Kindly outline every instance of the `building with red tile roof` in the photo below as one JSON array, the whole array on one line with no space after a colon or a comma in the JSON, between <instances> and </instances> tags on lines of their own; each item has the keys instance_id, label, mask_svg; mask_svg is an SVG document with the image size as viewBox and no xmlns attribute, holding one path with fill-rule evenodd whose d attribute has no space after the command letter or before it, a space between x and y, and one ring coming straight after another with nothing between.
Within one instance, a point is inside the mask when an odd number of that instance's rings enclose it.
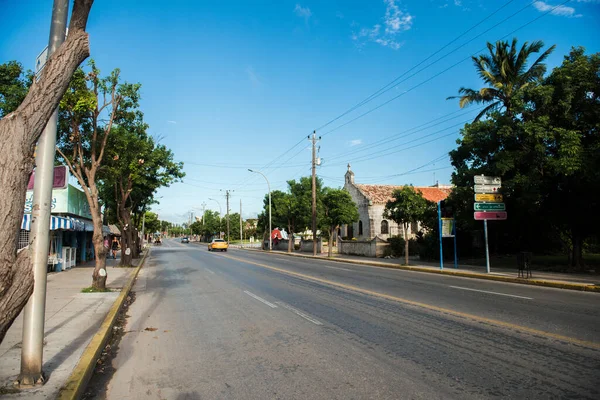
<instances>
[{"instance_id":1,"label":"building with red tile roof","mask_svg":"<svg viewBox=\"0 0 600 400\"><path fill-rule=\"evenodd\" d=\"M388 239L389 237L402 234L402 230L400 226L391 220L386 220L383 216L386 203L391 200L393 191L402 187L394 185L381 185L359 184L355 183L355 176L349 164L348 169L345 175L345 182L344 187L350 194L355 203L357 204L360 218L359 221L350 226L343 226L340 233L344 237L354 237L360 240L370 240L376 237L383 239ZM423 196L426 200L436 203L447 198L451 191L451 186L447 185L436 185L431 187L415 187ZM416 225L411 228L411 236L420 231L420 223Z\"/></svg>"}]
</instances>

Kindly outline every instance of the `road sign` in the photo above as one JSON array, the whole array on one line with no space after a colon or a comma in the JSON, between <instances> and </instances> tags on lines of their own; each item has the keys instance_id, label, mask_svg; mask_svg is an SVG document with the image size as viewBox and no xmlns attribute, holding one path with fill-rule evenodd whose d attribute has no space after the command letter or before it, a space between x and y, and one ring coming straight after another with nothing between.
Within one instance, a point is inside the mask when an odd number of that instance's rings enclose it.
<instances>
[{"instance_id":1,"label":"road sign","mask_svg":"<svg viewBox=\"0 0 600 400\"><path fill-rule=\"evenodd\" d=\"M503 201L503 195L499 194L475 194L475 201L478 202L496 202L498 203Z\"/></svg>"},{"instance_id":2,"label":"road sign","mask_svg":"<svg viewBox=\"0 0 600 400\"><path fill-rule=\"evenodd\" d=\"M495 212L490 211L486 212L476 212L478 211L474 212L474 216L475 220L506 220L507 218L507 212L503 211Z\"/></svg>"},{"instance_id":3,"label":"road sign","mask_svg":"<svg viewBox=\"0 0 600 400\"><path fill-rule=\"evenodd\" d=\"M475 184L479 184L494 185L500 186L501 184L501 179L500 177L496 177L481 175L476 175L475 177L474 175L474 180Z\"/></svg>"},{"instance_id":4,"label":"road sign","mask_svg":"<svg viewBox=\"0 0 600 400\"><path fill-rule=\"evenodd\" d=\"M35 75L39 77L39 75L44 67L47 61L48 57L48 46L46 46L38 56L37 56L35 64Z\"/></svg>"},{"instance_id":5,"label":"road sign","mask_svg":"<svg viewBox=\"0 0 600 400\"><path fill-rule=\"evenodd\" d=\"M497 185L496 185L474 184L474 189L475 193L490 193L495 194L493 193L498 193L501 186Z\"/></svg>"},{"instance_id":6,"label":"road sign","mask_svg":"<svg viewBox=\"0 0 600 400\"><path fill-rule=\"evenodd\" d=\"M505 204L503 203L474 203L474 210L477 211L505 211Z\"/></svg>"},{"instance_id":7,"label":"road sign","mask_svg":"<svg viewBox=\"0 0 600 400\"><path fill-rule=\"evenodd\" d=\"M504 197L500 194L475 194L475 201L480 202L502 202Z\"/></svg>"}]
</instances>

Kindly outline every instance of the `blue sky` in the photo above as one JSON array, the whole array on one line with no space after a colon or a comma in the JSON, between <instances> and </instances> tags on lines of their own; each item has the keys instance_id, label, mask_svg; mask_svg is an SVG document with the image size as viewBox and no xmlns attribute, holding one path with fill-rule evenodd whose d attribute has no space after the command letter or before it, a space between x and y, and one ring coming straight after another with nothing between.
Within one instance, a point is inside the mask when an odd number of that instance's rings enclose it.
<instances>
[{"instance_id":1,"label":"blue sky","mask_svg":"<svg viewBox=\"0 0 600 400\"><path fill-rule=\"evenodd\" d=\"M475 109L460 110L456 101L445 100L463 86L477 88L482 86L467 56L482 52L486 42L516 36L522 41L543 40L547 46L554 44L558 47L547 63L550 68L558 65L571 46L585 46L588 52L600 52L600 0L549 1L412 0L292 1L172 1L95 0L88 25L92 56L105 74L118 66L124 80L142 83L142 109L154 135L173 150L177 160L185 161L185 181L159 191L160 204L153 207L161 218L182 223L190 211L200 215L203 201L211 209L225 209L224 189L232 189L231 210L236 212L242 199L245 217L257 216L267 189L263 178L247 171L248 167L266 172L273 189L285 189L286 180L310 174L310 151L307 136L404 73L397 86L318 131L322 164L317 171L328 186L341 187L347 163L351 163L357 182L426 185L449 182L452 170L445 154L456 146L460 125L476 115ZM32 69L36 56L47 43L52 1L0 1L0 63L15 59ZM502 9L417 68L405 73L504 5ZM356 120L352 120L393 98L397 98Z\"/></svg>"}]
</instances>

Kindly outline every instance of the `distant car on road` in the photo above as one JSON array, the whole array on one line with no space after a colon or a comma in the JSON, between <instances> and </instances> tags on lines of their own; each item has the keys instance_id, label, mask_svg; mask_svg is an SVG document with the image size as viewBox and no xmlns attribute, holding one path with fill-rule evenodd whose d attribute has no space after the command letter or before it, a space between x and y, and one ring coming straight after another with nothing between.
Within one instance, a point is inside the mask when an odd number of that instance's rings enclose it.
<instances>
[{"instance_id":1,"label":"distant car on road","mask_svg":"<svg viewBox=\"0 0 600 400\"><path fill-rule=\"evenodd\" d=\"M181 239L181 243L189 243L189 238L187 237L185 237Z\"/></svg>"},{"instance_id":2,"label":"distant car on road","mask_svg":"<svg viewBox=\"0 0 600 400\"><path fill-rule=\"evenodd\" d=\"M218 250L223 251L227 251L228 247L228 242L222 239L213 239L209 245L208 246L208 251L213 251Z\"/></svg>"}]
</instances>

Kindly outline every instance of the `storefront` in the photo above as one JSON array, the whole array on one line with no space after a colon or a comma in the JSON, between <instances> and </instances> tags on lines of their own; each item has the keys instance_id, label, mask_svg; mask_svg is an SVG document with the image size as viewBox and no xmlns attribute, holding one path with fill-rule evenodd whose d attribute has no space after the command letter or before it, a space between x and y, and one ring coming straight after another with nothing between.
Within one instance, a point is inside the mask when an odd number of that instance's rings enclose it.
<instances>
[{"instance_id":1,"label":"storefront","mask_svg":"<svg viewBox=\"0 0 600 400\"><path fill-rule=\"evenodd\" d=\"M83 191L68 183L68 172L64 166L55 167L52 198L50 229L50 241L48 263L48 271L60 271L68 269L94 259L94 249L92 240L93 234L93 225L89 205ZM33 190L28 190L26 199L24 212L19 239L19 249L28 246L31 221L31 211L33 203ZM33 189L33 176L30 180L29 189ZM109 232L108 227L103 227L104 233Z\"/></svg>"}]
</instances>

